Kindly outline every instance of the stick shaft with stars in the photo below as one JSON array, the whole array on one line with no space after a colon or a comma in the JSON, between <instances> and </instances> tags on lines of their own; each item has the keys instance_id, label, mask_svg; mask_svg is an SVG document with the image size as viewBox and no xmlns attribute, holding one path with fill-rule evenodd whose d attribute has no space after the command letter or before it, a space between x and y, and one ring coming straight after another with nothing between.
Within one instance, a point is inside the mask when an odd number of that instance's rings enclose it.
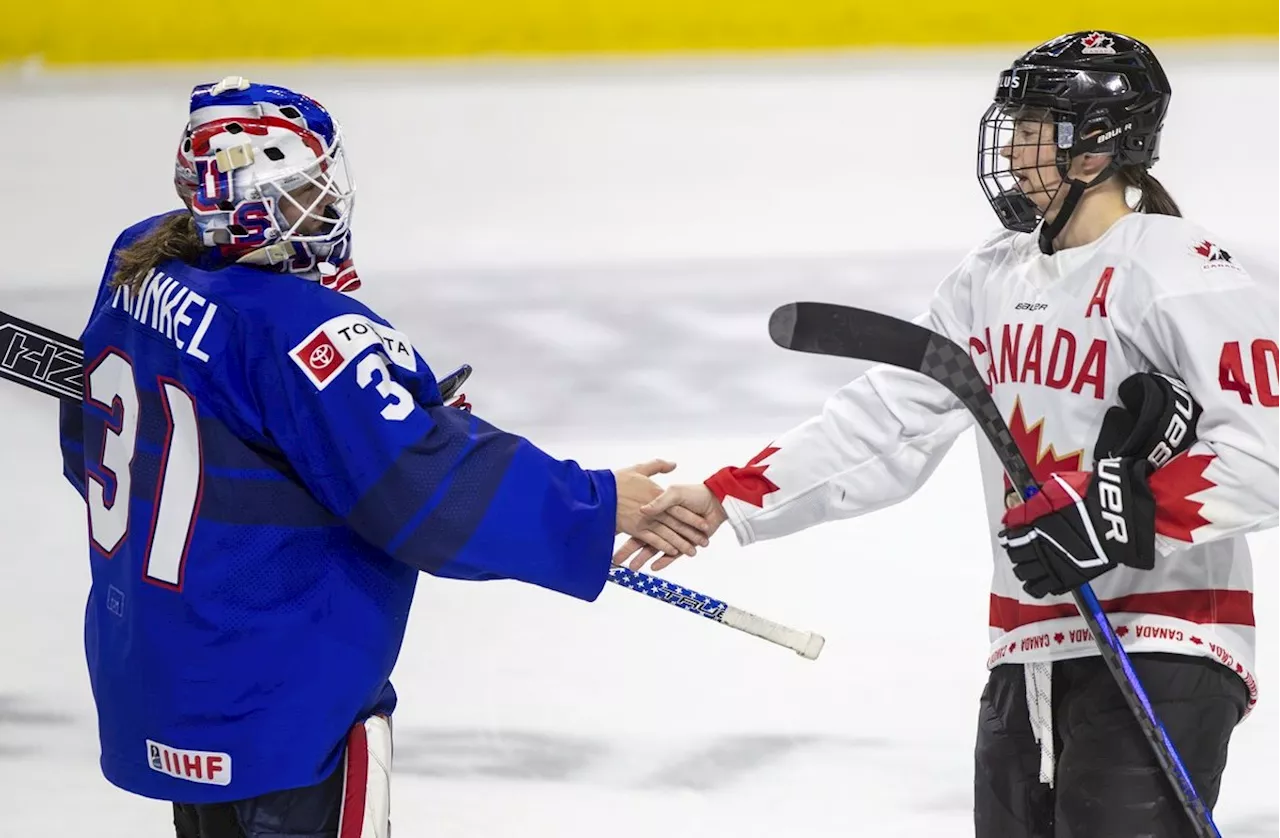
<instances>
[{"instance_id":1,"label":"stick shaft with stars","mask_svg":"<svg viewBox=\"0 0 1280 838\"><path fill-rule=\"evenodd\" d=\"M620 566L612 566L608 581L679 608L789 649L810 660L817 658L826 642L821 635L788 627L730 605L724 602L665 580Z\"/></svg>"}]
</instances>

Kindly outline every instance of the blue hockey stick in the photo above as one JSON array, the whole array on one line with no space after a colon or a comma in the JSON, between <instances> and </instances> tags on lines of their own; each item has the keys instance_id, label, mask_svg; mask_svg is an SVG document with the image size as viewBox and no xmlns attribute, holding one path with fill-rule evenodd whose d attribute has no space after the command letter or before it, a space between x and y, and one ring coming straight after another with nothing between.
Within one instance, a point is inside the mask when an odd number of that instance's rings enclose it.
<instances>
[{"instance_id":1,"label":"blue hockey stick","mask_svg":"<svg viewBox=\"0 0 1280 838\"><path fill-rule=\"evenodd\" d=\"M950 391L972 415L979 429L992 445L1011 483L1025 499L1040 489L990 392L966 350L946 337L914 323L872 311L828 303L798 302L781 306L773 312L769 324L770 337L778 346L797 351L883 363L923 374ZM1102 659L1115 680L1194 829L1197 838L1221 838L1210 809L1198 793L1163 724L1156 715L1124 649L1091 586L1087 583L1072 592L1075 605L1088 626Z\"/></svg>"},{"instance_id":2,"label":"blue hockey stick","mask_svg":"<svg viewBox=\"0 0 1280 838\"><path fill-rule=\"evenodd\" d=\"M787 648L808 659L817 659L825 642L821 635L790 628L742 610L714 598L650 575L616 565L610 568L609 578L610 582L673 605L684 610Z\"/></svg>"}]
</instances>

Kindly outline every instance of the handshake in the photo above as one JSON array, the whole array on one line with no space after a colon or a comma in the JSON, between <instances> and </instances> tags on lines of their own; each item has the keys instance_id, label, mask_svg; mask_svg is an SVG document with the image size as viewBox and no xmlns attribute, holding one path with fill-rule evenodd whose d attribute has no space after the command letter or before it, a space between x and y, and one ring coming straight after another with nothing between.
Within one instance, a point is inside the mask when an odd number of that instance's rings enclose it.
<instances>
[{"instance_id":1,"label":"handshake","mask_svg":"<svg viewBox=\"0 0 1280 838\"><path fill-rule=\"evenodd\" d=\"M632 570L640 570L652 558L662 555L652 566L652 570L661 570L682 556L694 556L698 546L707 547L710 537L727 518L722 505L713 492L702 483L674 485L665 490L650 478L673 471L677 465L673 462L657 459L628 468L614 471L617 490L616 532L631 536L613 555L613 564L627 564Z\"/></svg>"}]
</instances>

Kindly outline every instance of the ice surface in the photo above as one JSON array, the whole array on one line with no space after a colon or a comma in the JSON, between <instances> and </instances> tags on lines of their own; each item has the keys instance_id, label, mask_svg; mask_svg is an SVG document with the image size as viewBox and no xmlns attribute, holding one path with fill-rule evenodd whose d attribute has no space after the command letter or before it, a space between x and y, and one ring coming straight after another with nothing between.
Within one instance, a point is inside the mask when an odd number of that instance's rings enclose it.
<instances>
[{"instance_id":1,"label":"ice surface","mask_svg":"<svg viewBox=\"0 0 1280 838\"><path fill-rule=\"evenodd\" d=\"M820 298L910 315L960 254L994 224L972 175L976 125L1003 54L953 59L893 57L550 66L340 69L291 67L245 74L296 86L324 101L346 122L359 191L355 249L371 305L390 315L441 371L469 361L477 370L466 390L478 412L588 466L609 467L662 455L680 461L676 478L696 480L727 462L740 462L813 409L858 367L772 348L764 324L777 302ZM976 441L969 433L915 499L877 514L742 550L726 531L700 557L674 565L669 578L781 622L825 633L828 645L817 663L611 585L591 606L512 584L423 580L395 680L401 693L394 812L397 836L787 836L951 836L970 832L971 760L977 699L984 679L989 552L976 486ZM54 402L6 384L1 387L0 499L0 835L168 835L166 807L110 788L97 772L95 724L80 642L87 574L82 507L60 477ZM189 86L241 67L0 79L0 132L1 309L77 333L112 238L128 222L171 206L170 165ZM1264 281L1276 286L1277 114L1275 49L1215 55L1173 50L1166 61L1176 92L1157 175ZM1255 537L1261 705L1236 734L1218 813L1226 836L1277 834L1277 539L1274 531Z\"/></svg>"}]
</instances>

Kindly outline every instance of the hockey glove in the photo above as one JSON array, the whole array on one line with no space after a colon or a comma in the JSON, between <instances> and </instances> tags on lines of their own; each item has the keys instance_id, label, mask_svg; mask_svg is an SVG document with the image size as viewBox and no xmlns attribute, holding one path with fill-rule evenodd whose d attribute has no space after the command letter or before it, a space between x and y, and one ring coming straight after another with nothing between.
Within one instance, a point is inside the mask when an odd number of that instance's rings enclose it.
<instances>
[{"instance_id":1,"label":"hockey glove","mask_svg":"<svg viewBox=\"0 0 1280 838\"><path fill-rule=\"evenodd\" d=\"M1005 528L998 537L1013 563L1014 572L1029 595L1037 598L1065 593L1122 564L1145 570L1154 567L1155 505L1146 481L1153 469L1147 461L1134 458L1112 458L1099 461L1094 471L1053 473L1037 494L1004 514Z\"/></svg>"},{"instance_id":2,"label":"hockey glove","mask_svg":"<svg viewBox=\"0 0 1280 838\"><path fill-rule=\"evenodd\" d=\"M1157 372L1133 374L1119 385L1118 395L1122 405L1108 409L1094 451L1094 460L1110 457L1136 457L1147 459L1157 469L1191 446L1196 439L1196 426L1202 410L1182 381Z\"/></svg>"},{"instance_id":3,"label":"hockey glove","mask_svg":"<svg viewBox=\"0 0 1280 838\"><path fill-rule=\"evenodd\" d=\"M466 394L457 392L474 371L470 365L465 364L438 381L438 385L442 400L447 406L457 408L468 412L472 411L472 405L466 401ZM456 392L457 397L453 398Z\"/></svg>"},{"instance_id":4,"label":"hockey glove","mask_svg":"<svg viewBox=\"0 0 1280 838\"><path fill-rule=\"evenodd\" d=\"M1182 382L1159 373L1139 373L1123 381L1118 391L1122 405L1107 412L1095 449L1095 471L1054 473L1037 494L1005 514L999 540L1010 556L1015 572L1027 592L1035 598L1065 593L1122 564L1149 571L1154 565L1155 504L1147 481L1154 469L1188 448L1195 440L1195 427L1201 411Z\"/></svg>"}]
</instances>

